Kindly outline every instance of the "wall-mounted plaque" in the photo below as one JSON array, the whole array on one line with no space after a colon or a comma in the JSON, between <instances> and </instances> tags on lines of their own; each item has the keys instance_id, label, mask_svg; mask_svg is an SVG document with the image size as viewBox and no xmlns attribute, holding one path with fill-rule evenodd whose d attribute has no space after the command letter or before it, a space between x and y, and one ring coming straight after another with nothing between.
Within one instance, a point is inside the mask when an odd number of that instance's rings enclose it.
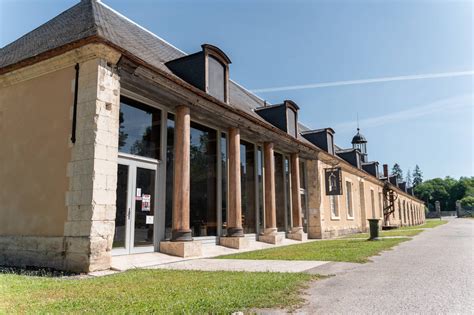
<instances>
[{"instance_id":1,"label":"wall-mounted plaque","mask_svg":"<svg viewBox=\"0 0 474 315\"><path fill-rule=\"evenodd\" d=\"M343 191L342 190L342 175L341 168L328 168L326 169L325 170L325 179L326 195L342 195Z\"/></svg>"}]
</instances>

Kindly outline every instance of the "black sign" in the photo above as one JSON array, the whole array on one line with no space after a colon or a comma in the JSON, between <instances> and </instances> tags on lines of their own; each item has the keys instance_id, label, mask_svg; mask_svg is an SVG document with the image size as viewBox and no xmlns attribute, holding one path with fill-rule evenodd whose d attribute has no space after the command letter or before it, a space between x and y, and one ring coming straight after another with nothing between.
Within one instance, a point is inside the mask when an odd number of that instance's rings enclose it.
<instances>
[{"instance_id":1,"label":"black sign","mask_svg":"<svg viewBox=\"0 0 474 315\"><path fill-rule=\"evenodd\" d=\"M326 191L326 195L342 195L342 173L340 168L329 168L325 169L325 179Z\"/></svg>"}]
</instances>

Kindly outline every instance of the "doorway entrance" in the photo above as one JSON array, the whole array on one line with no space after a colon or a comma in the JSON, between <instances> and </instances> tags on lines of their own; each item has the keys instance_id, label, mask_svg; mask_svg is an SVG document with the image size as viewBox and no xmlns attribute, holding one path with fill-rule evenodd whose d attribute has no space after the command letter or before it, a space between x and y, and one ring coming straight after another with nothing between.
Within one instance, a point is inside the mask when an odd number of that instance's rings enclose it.
<instances>
[{"instance_id":1,"label":"doorway entrance","mask_svg":"<svg viewBox=\"0 0 474 315\"><path fill-rule=\"evenodd\" d=\"M132 253L150 252L154 251L154 245L157 207L156 198L158 190L157 187L157 176L158 166L156 162L152 162L123 158L119 158L118 165L116 208L115 231L113 243L113 255L120 255Z\"/></svg>"}]
</instances>

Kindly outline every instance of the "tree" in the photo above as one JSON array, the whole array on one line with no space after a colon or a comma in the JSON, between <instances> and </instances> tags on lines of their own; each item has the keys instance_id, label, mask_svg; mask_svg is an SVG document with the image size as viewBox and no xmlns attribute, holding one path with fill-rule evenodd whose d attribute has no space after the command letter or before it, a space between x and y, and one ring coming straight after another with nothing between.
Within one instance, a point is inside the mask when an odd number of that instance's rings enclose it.
<instances>
[{"instance_id":1,"label":"tree","mask_svg":"<svg viewBox=\"0 0 474 315\"><path fill-rule=\"evenodd\" d=\"M463 206L467 207L467 204L471 203L474 197L474 177L462 177L452 185L450 189L450 193L449 206L454 208L456 201L461 200L461 204L464 202Z\"/></svg>"},{"instance_id":2,"label":"tree","mask_svg":"<svg viewBox=\"0 0 474 315\"><path fill-rule=\"evenodd\" d=\"M456 202L458 200L464 201L464 204L470 204L472 200L470 197L474 198L474 177L461 177L458 181L450 177L445 177L444 179L438 178L429 180L415 186L414 191L416 196L422 200L425 201L430 211L434 211L434 205L435 201L439 201L441 206L441 211L454 211Z\"/></svg>"},{"instance_id":3,"label":"tree","mask_svg":"<svg viewBox=\"0 0 474 315\"><path fill-rule=\"evenodd\" d=\"M474 196L467 196L461 199L461 203L462 207L467 208L474 208Z\"/></svg>"},{"instance_id":4,"label":"tree","mask_svg":"<svg viewBox=\"0 0 474 315\"><path fill-rule=\"evenodd\" d=\"M435 201L439 201L443 211L446 211L447 203L449 197L449 193L444 180L440 178L434 178L436 179L429 180L415 187L415 195L422 200L426 202L430 211L434 211L434 205Z\"/></svg>"},{"instance_id":5,"label":"tree","mask_svg":"<svg viewBox=\"0 0 474 315\"><path fill-rule=\"evenodd\" d=\"M414 170L413 173L413 181L412 183L414 187L415 187L423 182L422 173L418 165L416 165Z\"/></svg>"},{"instance_id":6,"label":"tree","mask_svg":"<svg viewBox=\"0 0 474 315\"><path fill-rule=\"evenodd\" d=\"M121 148L124 146L125 146L128 135L124 130L124 120L123 113L124 112L120 111L119 116L119 148Z\"/></svg>"},{"instance_id":7,"label":"tree","mask_svg":"<svg viewBox=\"0 0 474 315\"><path fill-rule=\"evenodd\" d=\"M392 174L396 176L399 183L403 181L403 172L399 164L397 163L396 162L393 166L392 170Z\"/></svg>"},{"instance_id":8,"label":"tree","mask_svg":"<svg viewBox=\"0 0 474 315\"><path fill-rule=\"evenodd\" d=\"M412 178L411 174L410 169L408 169L406 177L406 183L407 187L411 187L412 185Z\"/></svg>"}]
</instances>

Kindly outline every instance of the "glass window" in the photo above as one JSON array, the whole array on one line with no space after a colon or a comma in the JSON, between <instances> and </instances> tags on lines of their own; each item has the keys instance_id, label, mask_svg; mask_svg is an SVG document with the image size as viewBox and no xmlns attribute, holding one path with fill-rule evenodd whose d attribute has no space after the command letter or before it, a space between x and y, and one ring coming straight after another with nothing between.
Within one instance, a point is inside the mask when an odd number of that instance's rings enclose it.
<instances>
[{"instance_id":1,"label":"glass window","mask_svg":"<svg viewBox=\"0 0 474 315\"><path fill-rule=\"evenodd\" d=\"M308 210L306 196L306 173L305 162L302 160L299 161L300 184L300 193L302 218L303 230L305 232L307 232L308 220Z\"/></svg>"},{"instance_id":2,"label":"glass window","mask_svg":"<svg viewBox=\"0 0 474 315\"><path fill-rule=\"evenodd\" d=\"M156 159L160 159L160 139L161 117L161 111L155 108L144 105L136 101L121 96L119 120L119 141L118 146L120 152L147 157Z\"/></svg>"},{"instance_id":3,"label":"glass window","mask_svg":"<svg viewBox=\"0 0 474 315\"><path fill-rule=\"evenodd\" d=\"M306 189L306 178L305 165L304 161L300 160L299 162L299 166L300 184L300 188L302 189Z\"/></svg>"},{"instance_id":4,"label":"glass window","mask_svg":"<svg viewBox=\"0 0 474 315\"><path fill-rule=\"evenodd\" d=\"M338 201L337 196L333 195L332 194L329 198L330 202L330 208L332 217L338 218L339 216Z\"/></svg>"},{"instance_id":5,"label":"glass window","mask_svg":"<svg viewBox=\"0 0 474 315\"><path fill-rule=\"evenodd\" d=\"M194 236L217 236L217 202L216 185L217 178L216 174L217 158L216 154L217 146L217 132L214 130L195 123L191 122L190 164L190 226Z\"/></svg>"},{"instance_id":6,"label":"glass window","mask_svg":"<svg viewBox=\"0 0 474 315\"><path fill-rule=\"evenodd\" d=\"M375 218L376 217L375 212L376 211L375 208L375 200L374 191L375 190L371 189L371 200L372 214L372 218Z\"/></svg>"},{"instance_id":7,"label":"glass window","mask_svg":"<svg viewBox=\"0 0 474 315\"><path fill-rule=\"evenodd\" d=\"M155 170L146 169L137 167L136 180L136 186L141 189L142 194L150 196L150 203L146 207L144 200L135 200L135 216L134 239L134 246L148 246L153 245L153 235L154 227L153 223L146 222L148 216L154 217L155 188L156 174Z\"/></svg>"},{"instance_id":8,"label":"glass window","mask_svg":"<svg viewBox=\"0 0 474 315\"><path fill-rule=\"evenodd\" d=\"M380 216L383 220L384 218L384 210L383 206L384 202L383 200L383 196L381 192L379 192L379 202Z\"/></svg>"},{"instance_id":9,"label":"glass window","mask_svg":"<svg viewBox=\"0 0 474 315\"><path fill-rule=\"evenodd\" d=\"M168 113L167 126L167 137L166 160L166 202L165 225L165 239L170 239L172 234L172 215L173 193L173 183L174 149L174 128L175 124L174 119L174 115Z\"/></svg>"},{"instance_id":10,"label":"glass window","mask_svg":"<svg viewBox=\"0 0 474 315\"><path fill-rule=\"evenodd\" d=\"M294 111L292 109L288 108L287 109L287 130L289 134L295 137L296 137L296 115Z\"/></svg>"},{"instance_id":11,"label":"glass window","mask_svg":"<svg viewBox=\"0 0 474 315\"><path fill-rule=\"evenodd\" d=\"M117 179L116 202L116 209L115 230L113 244L113 248L120 247L125 247L126 231L126 223L128 211L128 206L127 202L128 196L128 184L129 166L120 164L118 166Z\"/></svg>"},{"instance_id":12,"label":"glass window","mask_svg":"<svg viewBox=\"0 0 474 315\"><path fill-rule=\"evenodd\" d=\"M212 56L209 56L208 61L209 72L208 73L208 90L209 94L218 99L225 102L225 79L226 81L225 72L225 66Z\"/></svg>"},{"instance_id":13,"label":"glass window","mask_svg":"<svg viewBox=\"0 0 474 315\"><path fill-rule=\"evenodd\" d=\"M348 181L346 181L346 199L347 215L351 218L355 217L354 216L353 212L352 189L352 183Z\"/></svg>"},{"instance_id":14,"label":"glass window","mask_svg":"<svg viewBox=\"0 0 474 315\"><path fill-rule=\"evenodd\" d=\"M190 226L193 236L217 236L217 164L217 131L200 125L196 123L191 122L190 165ZM173 180L174 154L174 125L175 127L174 115L169 114L167 124L166 189L165 239L170 239L172 230ZM223 184L223 219L224 223L226 220L226 185ZM223 169L223 183L226 183L226 176L227 172ZM225 136L223 142L221 149L226 147ZM226 154L222 155L223 160L227 158Z\"/></svg>"},{"instance_id":15,"label":"glass window","mask_svg":"<svg viewBox=\"0 0 474 315\"><path fill-rule=\"evenodd\" d=\"M402 221L402 212L401 203L399 199L398 204L399 216L399 220Z\"/></svg>"},{"instance_id":16,"label":"glass window","mask_svg":"<svg viewBox=\"0 0 474 315\"><path fill-rule=\"evenodd\" d=\"M257 166L258 186L258 190L259 194L258 198L259 212L259 231L263 231L265 226L264 204L263 197L263 155L262 148L258 146L257 157Z\"/></svg>"},{"instance_id":17,"label":"glass window","mask_svg":"<svg viewBox=\"0 0 474 315\"><path fill-rule=\"evenodd\" d=\"M275 173L275 189L276 211L276 222L278 231L285 231L286 210L285 185L284 160L284 156L278 153L274 153Z\"/></svg>"},{"instance_id":18,"label":"glass window","mask_svg":"<svg viewBox=\"0 0 474 315\"><path fill-rule=\"evenodd\" d=\"M228 194L227 187L227 179L228 175L227 166L227 139L226 134L222 133L221 136L221 164L220 162L222 181L221 183L222 187L222 235L226 235L227 233L227 192Z\"/></svg>"},{"instance_id":19,"label":"glass window","mask_svg":"<svg viewBox=\"0 0 474 315\"><path fill-rule=\"evenodd\" d=\"M289 160L286 156L284 160L285 166L285 184L286 204L286 210L285 208L286 214L286 226L288 230L293 226L292 219L292 213L291 209L292 209L290 193L291 193L290 178L290 162Z\"/></svg>"},{"instance_id":20,"label":"glass window","mask_svg":"<svg viewBox=\"0 0 474 315\"><path fill-rule=\"evenodd\" d=\"M303 230L306 234L307 233L308 221L307 213L306 198L306 194L300 194L300 199L302 210L302 218Z\"/></svg>"},{"instance_id":21,"label":"glass window","mask_svg":"<svg viewBox=\"0 0 474 315\"><path fill-rule=\"evenodd\" d=\"M256 233L256 199L255 192L256 194L255 171L255 148L254 144L243 141L241 141L240 148L240 159L241 163L240 167L241 173L241 194L242 216L242 225L245 233Z\"/></svg>"}]
</instances>

